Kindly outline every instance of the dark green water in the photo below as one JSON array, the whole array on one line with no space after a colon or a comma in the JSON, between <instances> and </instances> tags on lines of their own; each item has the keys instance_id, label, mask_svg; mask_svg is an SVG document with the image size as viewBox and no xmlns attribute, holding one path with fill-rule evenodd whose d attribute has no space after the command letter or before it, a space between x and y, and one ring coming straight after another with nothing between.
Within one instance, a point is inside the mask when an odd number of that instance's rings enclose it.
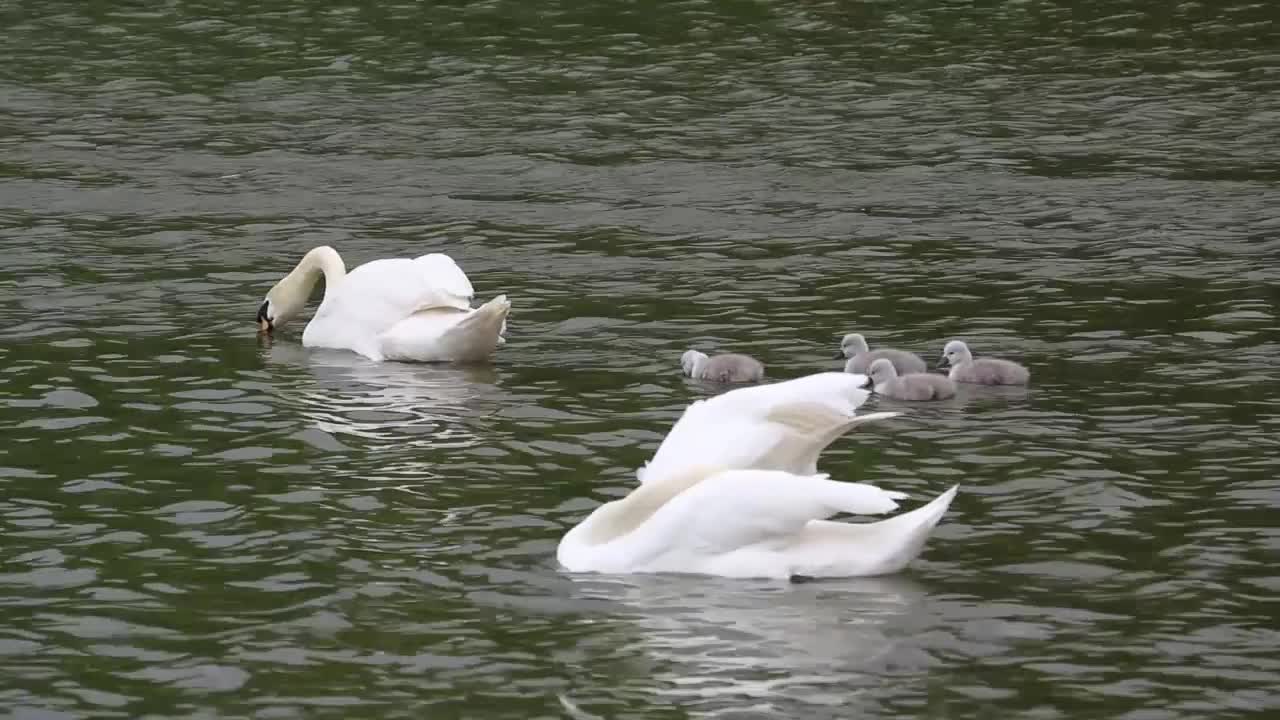
<instances>
[{"instance_id":1,"label":"dark green water","mask_svg":"<svg viewBox=\"0 0 1280 720\"><path fill-rule=\"evenodd\" d=\"M1231 718L1280 710L1280 455L1280 6L1266 1L774 2L206 3L0 2L0 700L15 718L1103 718ZM897 578L799 585L665 577L568 577L553 562L557 538L599 501L623 493L684 405L715 390L681 379L677 359L686 347L754 353L777 379L830 368L837 337L851 330L935 358L948 337L1027 362L1036 380L1029 391L972 390L836 443L823 469L929 498L957 480L965 486L920 562ZM446 250L467 270L483 300L505 291L515 302L508 343L490 369L372 365L353 355L300 348L301 322L268 347L254 339L253 313L264 292L308 247L334 244L349 262Z\"/></svg>"}]
</instances>

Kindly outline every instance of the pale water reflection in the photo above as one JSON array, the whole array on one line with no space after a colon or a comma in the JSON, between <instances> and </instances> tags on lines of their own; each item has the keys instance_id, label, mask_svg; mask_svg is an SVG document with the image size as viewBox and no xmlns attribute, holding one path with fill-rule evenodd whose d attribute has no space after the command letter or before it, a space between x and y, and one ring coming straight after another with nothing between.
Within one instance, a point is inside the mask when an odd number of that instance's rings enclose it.
<instances>
[{"instance_id":1,"label":"pale water reflection","mask_svg":"<svg viewBox=\"0 0 1280 720\"><path fill-rule=\"evenodd\" d=\"M453 366L440 364L376 363L346 351L302 348L295 338L282 342L272 342L264 352L266 367L292 381L278 389L284 404L291 406L315 429L332 435L338 442L344 434L368 441L367 448L390 442L415 447L430 447L444 450L474 446L485 441L468 427L480 424L500 407L499 371L491 365ZM310 384L297 383L300 372L310 376Z\"/></svg>"},{"instance_id":2,"label":"pale water reflection","mask_svg":"<svg viewBox=\"0 0 1280 720\"><path fill-rule=\"evenodd\" d=\"M928 612L928 589L911 578L865 578L798 585L787 583L765 584L680 576L574 577L575 596L610 601L609 615L633 627L635 639L627 649L639 649L652 659L658 696L691 709L715 709L712 715L743 711L801 712L800 706L845 706L869 685L876 683L876 671L912 631L911 615Z\"/></svg>"}]
</instances>

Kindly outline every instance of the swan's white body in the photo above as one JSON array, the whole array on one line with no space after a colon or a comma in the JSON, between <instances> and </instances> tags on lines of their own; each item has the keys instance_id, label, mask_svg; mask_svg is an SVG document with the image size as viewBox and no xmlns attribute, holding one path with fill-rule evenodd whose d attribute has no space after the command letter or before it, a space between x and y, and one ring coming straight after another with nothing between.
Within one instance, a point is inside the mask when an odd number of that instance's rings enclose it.
<instances>
[{"instance_id":1,"label":"swan's white body","mask_svg":"<svg viewBox=\"0 0 1280 720\"><path fill-rule=\"evenodd\" d=\"M278 327L302 309L321 274L326 280L322 303L302 334L303 346L351 350L375 361L394 360L425 362L471 362L483 360L504 342L503 334L511 303L502 295L473 310L470 306L474 291L468 278L450 257L436 252L415 258L382 259L368 262L347 273L338 253L323 245L308 252L294 270L269 291L258 316L270 328Z\"/></svg>"},{"instance_id":2,"label":"swan's white body","mask_svg":"<svg viewBox=\"0 0 1280 720\"><path fill-rule=\"evenodd\" d=\"M557 551L558 561L569 571L618 573L673 572L763 578L868 576L896 573L917 557L957 491L954 487L923 507L880 522L857 524L826 520L837 513L882 514L895 510L903 494L864 484L836 482L815 471L819 454L832 441L860 423L894 416L899 413L877 413L857 417L853 411L867 399L867 377L843 373L821 373L790 381L736 390L690 405L644 468L638 471L639 486L623 499L604 504L563 537Z\"/></svg>"}]
</instances>

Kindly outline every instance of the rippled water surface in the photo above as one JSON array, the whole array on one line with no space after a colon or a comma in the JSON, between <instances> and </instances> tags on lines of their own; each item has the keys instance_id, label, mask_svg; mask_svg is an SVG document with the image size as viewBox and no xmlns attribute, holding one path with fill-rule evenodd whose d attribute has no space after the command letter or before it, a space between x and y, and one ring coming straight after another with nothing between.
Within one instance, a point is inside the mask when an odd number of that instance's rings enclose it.
<instances>
[{"instance_id":1,"label":"rippled water surface","mask_svg":"<svg viewBox=\"0 0 1280 720\"><path fill-rule=\"evenodd\" d=\"M662 717L1223 718L1280 711L1280 522L1280 321L1280 10L1270 2L688 0L683 2L213 3L0 3L0 572L0 700L20 718L658 718ZM952 402L891 406L907 414L836 442L822 468L929 498L956 481L965 486L921 560L899 577L798 585L680 577L575 577L555 567L557 538L599 502L622 494L684 405L718 390L680 378L677 358L686 347L753 353L777 380L831 368L838 336L854 330L934 359L948 337L1028 363L1035 378L1029 390L966 389ZM370 364L351 354L303 350L299 323L262 345L251 321L261 296L311 245L335 245L349 263L442 250L459 260L484 300L504 292L514 301L508 342L490 368Z\"/></svg>"}]
</instances>

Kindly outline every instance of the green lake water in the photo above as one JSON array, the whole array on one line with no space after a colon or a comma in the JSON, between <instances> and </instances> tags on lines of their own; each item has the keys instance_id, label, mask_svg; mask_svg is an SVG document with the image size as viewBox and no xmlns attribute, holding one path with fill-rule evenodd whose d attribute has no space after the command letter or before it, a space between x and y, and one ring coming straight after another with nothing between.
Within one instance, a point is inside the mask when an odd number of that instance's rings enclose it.
<instances>
[{"instance_id":1,"label":"green lake water","mask_svg":"<svg viewBox=\"0 0 1280 720\"><path fill-rule=\"evenodd\" d=\"M79 718L991 718L1165 720L1262 716L1280 711L1280 189L1280 6L1270 2L688 0L680 2L98 2L0 3L0 706L20 720ZM851 330L935 360L949 337L1033 368L1027 390L967 388L948 403L869 403L907 413L839 440L823 457L822 470L929 498L958 481L964 487L918 563L897 577L801 584L680 577L569 576L553 560L558 537L599 503L623 494L684 406L719 389L682 379L677 359L686 348L752 353L776 380L834 368L837 338ZM349 263L444 250L469 273L481 301L505 292L514 303L507 343L486 368L373 364L349 353L301 348L301 321L261 343L252 322L262 295L309 247L334 245Z\"/></svg>"}]
</instances>

